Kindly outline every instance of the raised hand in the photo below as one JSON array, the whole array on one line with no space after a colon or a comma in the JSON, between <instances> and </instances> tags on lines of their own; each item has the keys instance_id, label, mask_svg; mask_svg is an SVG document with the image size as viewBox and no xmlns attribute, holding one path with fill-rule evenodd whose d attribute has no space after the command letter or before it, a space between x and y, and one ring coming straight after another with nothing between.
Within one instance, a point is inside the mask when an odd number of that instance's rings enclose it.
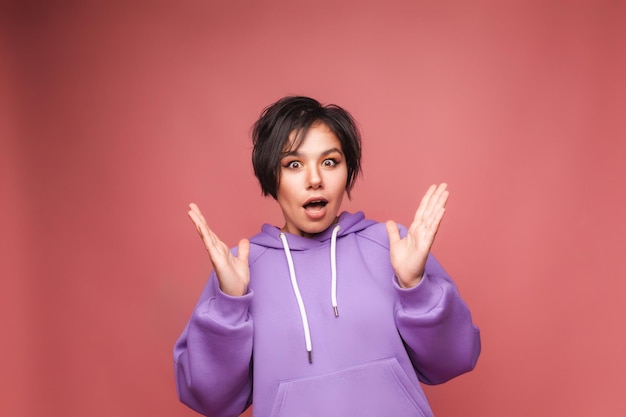
<instances>
[{"instance_id":1,"label":"raised hand","mask_svg":"<svg viewBox=\"0 0 626 417\"><path fill-rule=\"evenodd\" d=\"M406 288L411 288L419 283L423 274L426 261L441 221L445 212L445 207L449 194L447 190L447 184L443 183L439 185L431 185L423 197L405 238L401 238L397 224L392 221L387 221L386 226L390 241L390 259L400 286Z\"/></svg>"},{"instance_id":2,"label":"raised hand","mask_svg":"<svg viewBox=\"0 0 626 417\"><path fill-rule=\"evenodd\" d=\"M250 248L250 244L247 239L243 239L239 242L237 257L233 256L228 246L218 238L216 234L210 229L204 217L196 204L190 203L188 214L195 226L209 254L211 262L218 278L220 289L226 294L233 296L240 296L246 294L250 278L250 272L248 262L248 257Z\"/></svg>"}]
</instances>

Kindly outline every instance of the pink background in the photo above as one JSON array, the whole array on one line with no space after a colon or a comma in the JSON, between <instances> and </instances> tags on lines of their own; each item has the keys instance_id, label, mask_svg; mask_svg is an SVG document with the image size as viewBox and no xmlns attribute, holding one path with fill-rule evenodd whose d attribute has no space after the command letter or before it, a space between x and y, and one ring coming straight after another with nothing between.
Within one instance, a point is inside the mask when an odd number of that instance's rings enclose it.
<instances>
[{"instance_id":1,"label":"pink background","mask_svg":"<svg viewBox=\"0 0 626 417\"><path fill-rule=\"evenodd\" d=\"M0 222L0 303L1 345L0 416L194 416L176 399L171 352L210 271L210 263L186 214L187 202L197 201L219 235L230 245L257 232L263 222L280 224L281 215L274 201L262 198L250 165L250 127L263 107L286 94L304 94L348 108L360 122L364 138L364 173L345 209L365 211L370 217L407 223L429 183L447 181L451 191L449 210L433 250L456 280L482 331L483 354L474 372L427 391L437 416L626 416L624 384L626 369L626 263L624 254L626 194L626 3L615 1L280 1L183 1L43 2L14 0L3 8L0 44L0 183L2 200Z\"/></svg>"}]
</instances>

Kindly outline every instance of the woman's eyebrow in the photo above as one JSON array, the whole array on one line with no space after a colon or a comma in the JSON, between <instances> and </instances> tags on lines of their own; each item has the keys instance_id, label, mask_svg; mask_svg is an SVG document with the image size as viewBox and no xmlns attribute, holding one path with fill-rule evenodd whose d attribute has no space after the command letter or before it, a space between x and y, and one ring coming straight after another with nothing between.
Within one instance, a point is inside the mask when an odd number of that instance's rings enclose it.
<instances>
[{"instance_id":1,"label":"woman's eyebrow","mask_svg":"<svg viewBox=\"0 0 626 417\"><path fill-rule=\"evenodd\" d=\"M335 147L322 152L321 155L322 157L334 153L338 153L342 155L343 155L343 153L340 148ZM297 157L301 157L303 156L299 151L296 150L292 151L286 152L281 155L281 158L290 157L294 156Z\"/></svg>"},{"instance_id":2,"label":"woman's eyebrow","mask_svg":"<svg viewBox=\"0 0 626 417\"><path fill-rule=\"evenodd\" d=\"M341 149L334 147L322 153L322 156L326 156L333 153L338 153L342 155L343 155L343 151L342 153Z\"/></svg>"}]
</instances>

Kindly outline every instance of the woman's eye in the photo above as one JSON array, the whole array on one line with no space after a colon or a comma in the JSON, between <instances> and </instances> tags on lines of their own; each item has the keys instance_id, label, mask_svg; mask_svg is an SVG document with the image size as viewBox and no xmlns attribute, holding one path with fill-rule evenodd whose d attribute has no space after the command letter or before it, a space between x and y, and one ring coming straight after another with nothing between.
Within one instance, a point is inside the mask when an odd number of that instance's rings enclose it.
<instances>
[{"instance_id":1,"label":"woman's eye","mask_svg":"<svg viewBox=\"0 0 626 417\"><path fill-rule=\"evenodd\" d=\"M291 161L286 166L288 167L286 168L297 169L302 167L302 165L300 162L296 161Z\"/></svg>"},{"instance_id":2,"label":"woman's eye","mask_svg":"<svg viewBox=\"0 0 626 417\"><path fill-rule=\"evenodd\" d=\"M331 167L336 165L338 163L333 159L327 159L323 161L323 166L327 167Z\"/></svg>"}]
</instances>

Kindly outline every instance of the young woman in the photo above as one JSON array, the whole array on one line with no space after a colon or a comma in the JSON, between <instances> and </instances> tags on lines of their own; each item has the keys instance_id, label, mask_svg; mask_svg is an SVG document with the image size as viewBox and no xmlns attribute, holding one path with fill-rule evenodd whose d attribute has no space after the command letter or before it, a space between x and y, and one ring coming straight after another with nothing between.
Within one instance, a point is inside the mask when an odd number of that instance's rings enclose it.
<instances>
[{"instance_id":1,"label":"young woman","mask_svg":"<svg viewBox=\"0 0 626 417\"><path fill-rule=\"evenodd\" d=\"M474 368L480 352L480 335L451 278L429 252L449 199L446 184L429 187L408 230L390 221L385 224L366 219L362 213L339 213L344 194L349 193L360 171L361 145L358 129L349 113L335 105L324 106L308 97L285 97L264 110L253 131L253 167L264 194L273 196L284 214L284 224L279 227L264 224L260 233L231 250L213 233L195 203L190 205L189 215L206 246L214 270L187 325L174 348L177 390L181 401L204 416L236 417L252 404L254 417L396 417L433 416L419 382L436 385Z\"/></svg>"}]
</instances>

